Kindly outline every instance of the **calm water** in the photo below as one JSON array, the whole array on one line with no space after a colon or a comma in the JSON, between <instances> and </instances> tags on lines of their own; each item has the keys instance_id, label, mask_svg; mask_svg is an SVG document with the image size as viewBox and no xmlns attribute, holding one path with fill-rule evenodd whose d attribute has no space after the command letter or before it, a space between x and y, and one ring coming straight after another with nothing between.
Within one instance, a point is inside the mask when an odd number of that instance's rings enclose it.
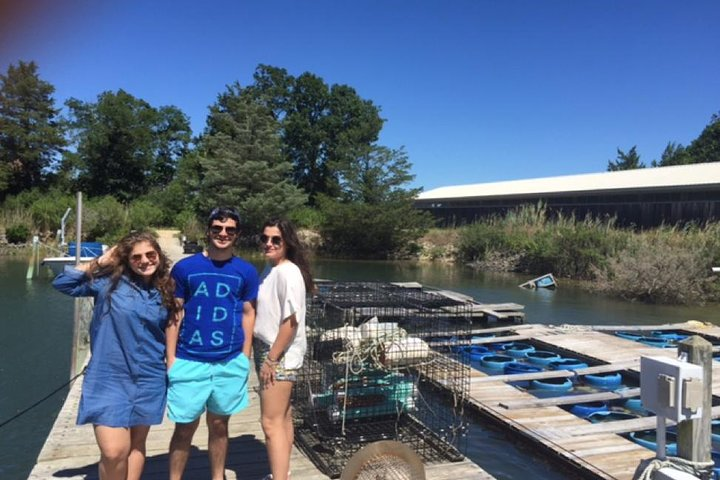
<instances>
[{"instance_id":1,"label":"calm water","mask_svg":"<svg viewBox=\"0 0 720 480\"><path fill-rule=\"evenodd\" d=\"M529 278L513 275L483 274L464 267L383 262L316 261L314 274L319 278L353 281L416 281L426 285L453 290L471 295L477 300L488 303L514 302L526 305L527 322L554 324L647 324L684 321L692 319L719 323L716 307L697 308L650 306L608 299L582 291L562 283L557 291L532 291L520 289L516 286ZM53 291L48 273L29 282L25 280L26 260L15 258L0 258L0 323L4 333L0 337L0 423L41 398L68 380L73 300ZM473 421L469 429L467 455L499 479L569 480L572 476L563 474L537 456L528 461L528 448L517 442L498 429ZM66 391L62 391L23 416L0 429L0 478L10 480L26 478L31 469L64 398Z\"/></svg>"}]
</instances>

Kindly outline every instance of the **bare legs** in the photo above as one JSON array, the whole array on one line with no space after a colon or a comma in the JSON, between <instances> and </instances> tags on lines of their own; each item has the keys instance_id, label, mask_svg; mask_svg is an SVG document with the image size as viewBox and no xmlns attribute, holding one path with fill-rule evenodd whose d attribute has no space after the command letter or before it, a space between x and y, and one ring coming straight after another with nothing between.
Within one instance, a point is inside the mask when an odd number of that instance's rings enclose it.
<instances>
[{"instance_id":1,"label":"bare legs","mask_svg":"<svg viewBox=\"0 0 720 480\"><path fill-rule=\"evenodd\" d=\"M228 446L228 426L229 416L222 416L207 412L208 438L208 450L211 473L212 480L223 480Z\"/></svg>"},{"instance_id":2,"label":"bare legs","mask_svg":"<svg viewBox=\"0 0 720 480\"><path fill-rule=\"evenodd\" d=\"M228 424L229 416L223 416L207 412L208 440L208 454L210 463L211 475L212 480L223 480L228 446ZM190 423L176 423L169 450L169 458L170 480L181 480L183 475L189 456L193 436L199 425L199 418Z\"/></svg>"},{"instance_id":3,"label":"bare legs","mask_svg":"<svg viewBox=\"0 0 720 480\"><path fill-rule=\"evenodd\" d=\"M94 429L95 437L101 452L101 458L99 466L99 475L101 480L140 480L145 460L145 445L150 426L137 426L129 428L119 428L95 425Z\"/></svg>"},{"instance_id":4,"label":"bare legs","mask_svg":"<svg viewBox=\"0 0 720 480\"><path fill-rule=\"evenodd\" d=\"M266 444L273 480L287 480L291 453L294 440L294 432L292 420L292 411L290 405L290 396L292 391L293 383L288 381L277 381L261 390L262 427L266 438Z\"/></svg>"},{"instance_id":5,"label":"bare legs","mask_svg":"<svg viewBox=\"0 0 720 480\"><path fill-rule=\"evenodd\" d=\"M199 424L199 418L190 423L176 423L174 431L169 448L169 476L170 480L181 480L189 455L193 436Z\"/></svg>"}]
</instances>

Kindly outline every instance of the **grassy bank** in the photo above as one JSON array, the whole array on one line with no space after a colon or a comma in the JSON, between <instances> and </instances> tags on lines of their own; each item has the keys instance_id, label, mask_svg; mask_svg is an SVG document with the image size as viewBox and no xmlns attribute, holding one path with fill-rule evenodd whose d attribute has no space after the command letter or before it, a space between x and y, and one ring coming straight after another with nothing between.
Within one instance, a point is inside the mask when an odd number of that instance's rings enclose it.
<instances>
[{"instance_id":1,"label":"grassy bank","mask_svg":"<svg viewBox=\"0 0 720 480\"><path fill-rule=\"evenodd\" d=\"M538 275L551 272L557 276L580 280L594 289L614 296L651 303L686 304L697 304L720 301L720 282L711 272L711 267L720 265L720 224L716 223L705 226L665 227L643 231L635 231L616 227L613 220L578 219L571 217L548 218L543 206L528 206L502 217L492 217L464 227L453 229L435 229L426 235L421 244L424 258L432 260L449 260L471 264L476 268L495 271L510 271Z\"/></svg>"}]
</instances>

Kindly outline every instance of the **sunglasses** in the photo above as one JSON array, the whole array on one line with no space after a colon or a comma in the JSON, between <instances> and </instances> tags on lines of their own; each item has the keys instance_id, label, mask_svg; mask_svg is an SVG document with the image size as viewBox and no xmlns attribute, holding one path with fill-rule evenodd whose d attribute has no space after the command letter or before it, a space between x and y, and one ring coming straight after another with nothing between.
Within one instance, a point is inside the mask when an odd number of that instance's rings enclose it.
<instances>
[{"instance_id":1,"label":"sunglasses","mask_svg":"<svg viewBox=\"0 0 720 480\"><path fill-rule=\"evenodd\" d=\"M282 243L282 238L279 236L269 236L265 234L261 234L259 238L262 245L266 244L269 240L274 246L279 247Z\"/></svg>"},{"instance_id":2,"label":"sunglasses","mask_svg":"<svg viewBox=\"0 0 720 480\"><path fill-rule=\"evenodd\" d=\"M238 231L237 227L212 225L210 228L210 232L213 234L218 235L225 231L227 235L232 236L236 235Z\"/></svg>"},{"instance_id":3,"label":"sunglasses","mask_svg":"<svg viewBox=\"0 0 720 480\"><path fill-rule=\"evenodd\" d=\"M158 259L158 253L155 251L150 251L143 254L134 254L130 256L130 261L136 265L142 261L143 257L147 258L148 262L155 263Z\"/></svg>"}]
</instances>

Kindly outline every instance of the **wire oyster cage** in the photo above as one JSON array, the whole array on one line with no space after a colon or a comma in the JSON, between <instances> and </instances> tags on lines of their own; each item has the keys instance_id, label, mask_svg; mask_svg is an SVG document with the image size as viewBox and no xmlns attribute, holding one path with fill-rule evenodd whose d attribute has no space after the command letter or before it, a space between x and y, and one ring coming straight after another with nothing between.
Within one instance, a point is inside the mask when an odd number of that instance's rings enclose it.
<instances>
[{"instance_id":1,"label":"wire oyster cage","mask_svg":"<svg viewBox=\"0 0 720 480\"><path fill-rule=\"evenodd\" d=\"M469 393L470 369L462 346L470 341L472 330L472 304L422 288L370 282L323 283L309 305L306 321L308 347L305 361L294 390L296 443L323 472L333 478L339 476L349 457L367 443L382 440L397 440L409 446L427 463L462 460L465 447L463 405Z\"/></svg>"}]
</instances>

